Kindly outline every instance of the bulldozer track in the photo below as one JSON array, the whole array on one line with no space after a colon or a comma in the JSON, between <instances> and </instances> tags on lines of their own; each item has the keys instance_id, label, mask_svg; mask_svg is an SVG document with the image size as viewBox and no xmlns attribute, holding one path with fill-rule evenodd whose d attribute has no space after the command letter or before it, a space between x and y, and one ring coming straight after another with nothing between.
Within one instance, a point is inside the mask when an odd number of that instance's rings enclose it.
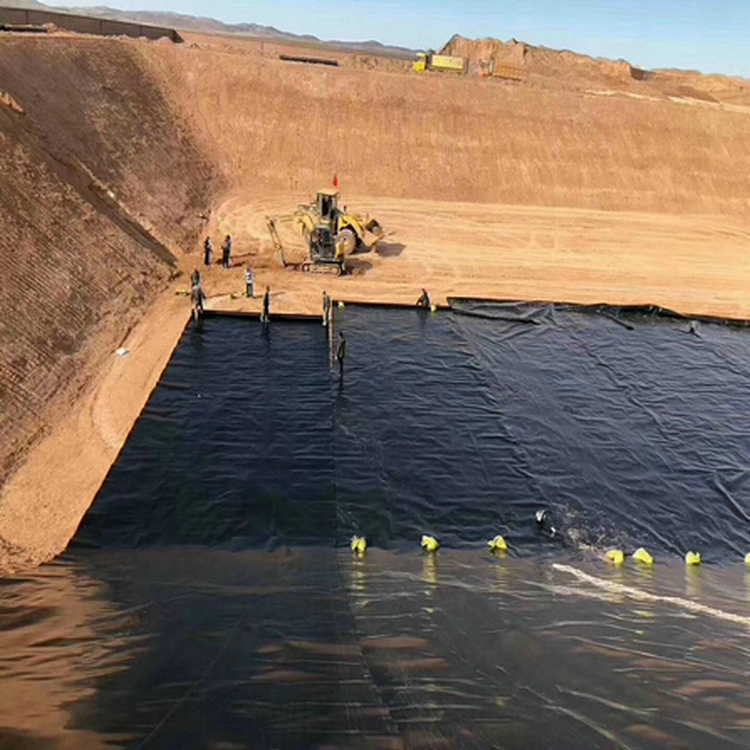
<instances>
[{"instance_id":1,"label":"bulldozer track","mask_svg":"<svg viewBox=\"0 0 750 750\"><path fill-rule=\"evenodd\" d=\"M336 263L317 263L310 261L306 261L296 267L304 273L320 275L334 275L339 276L345 273L340 264Z\"/></svg>"}]
</instances>

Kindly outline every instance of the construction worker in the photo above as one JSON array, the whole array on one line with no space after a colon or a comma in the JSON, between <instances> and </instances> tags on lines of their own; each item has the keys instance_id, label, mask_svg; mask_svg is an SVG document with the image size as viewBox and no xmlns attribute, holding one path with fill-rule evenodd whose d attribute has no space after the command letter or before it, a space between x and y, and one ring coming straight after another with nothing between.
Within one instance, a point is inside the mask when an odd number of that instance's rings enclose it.
<instances>
[{"instance_id":1,"label":"construction worker","mask_svg":"<svg viewBox=\"0 0 750 750\"><path fill-rule=\"evenodd\" d=\"M191 275L190 280L191 284L191 288L201 284L201 280L199 271L195 268Z\"/></svg>"},{"instance_id":2,"label":"construction worker","mask_svg":"<svg viewBox=\"0 0 750 750\"><path fill-rule=\"evenodd\" d=\"M336 353L336 357L339 367L339 374L343 378L344 362L346 354L346 340L344 336L343 332L339 332L339 341Z\"/></svg>"},{"instance_id":3,"label":"construction worker","mask_svg":"<svg viewBox=\"0 0 750 750\"><path fill-rule=\"evenodd\" d=\"M254 278L252 269L248 266L246 270L244 275L244 279L246 286L246 298L254 298Z\"/></svg>"},{"instance_id":4,"label":"construction worker","mask_svg":"<svg viewBox=\"0 0 750 750\"><path fill-rule=\"evenodd\" d=\"M261 323L268 324L270 320L269 310L270 312L270 287L267 286L263 298L263 309L261 317Z\"/></svg>"},{"instance_id":5,"label":"construction worker","mask_svg":"<svg viewBox=\"0 0 750 750\"><path fill-rule=\"evenodd\" d=\"M425 309L429 309L431 304L429 296L426 289L422 288L422 293L418 300L416 304L419 308Z\"/></svg>"},{"instance_id":6,"label":"construction worker","mask_svg":"<svg viewBox=\"0 0 750 750\"><path fill-rule=\"evenodd\" d=\"M323 313L322 318L322 326L328 327L330 323L330 319L331 307L332 303L331 298L324 290L322 296Z\"/></svg>"},{"instance_id":7,"label":"construction worker","mask_svg":"<svg viewBox=\"0 0 750 750\"><path fill-rule=\"evenodd\" d=\"M200 279L199 277L197 283L193 284L191 288L191 299L193 310L193 314L196 319L202 316L204 309L203 302L206 298L201 285Z\"/></svg>"},{"instance_id":8,"label":"construction worker","mask_svg":"<svg viewBox=\"0 0 750 750\"><path fill-rule=\"evenodd\" d=\"M211 265L212 247L210 236L207 236L204 242L204 264L207 268Z\"/></svg>"},{"instance_id":9,"label":"construction worker","mask_svg":"<svg viewBox=\"0 0 750 750\"><path fill-rule=\"evenodd\" d=\"M222 264L224 268L230 268L230 258L232 243L231 236L227 234L222 244Z\"/></svg>"}]
</instances>

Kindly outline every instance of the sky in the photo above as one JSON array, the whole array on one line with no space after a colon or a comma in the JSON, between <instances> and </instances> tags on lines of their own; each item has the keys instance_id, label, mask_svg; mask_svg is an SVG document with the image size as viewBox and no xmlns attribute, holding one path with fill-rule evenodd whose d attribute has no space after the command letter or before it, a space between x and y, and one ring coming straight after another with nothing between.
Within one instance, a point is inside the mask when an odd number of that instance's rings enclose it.
<instances>
[{"instance_id":1,"label":"sky","mask_svg":"<svg viewBox=\"0 0 750 750\"><path fill-rule=\"evenodd\" d=\"M229 23L255 23L298 34L312 34L320 38L353 41L371 40L418 49L439 48L455 33L472 38L496 37L505 41L511 38L556 49L566 49L594 56L622 59L642 68L671 67L750 77L750 0L542 0L359 0L355 3L338 0L153 0L71 0L66 4L78 6L109 5L120 9L170 11L214 18ZM47 0L48 4L63 5L59 0Z\"/></svg>"}]
</instances>

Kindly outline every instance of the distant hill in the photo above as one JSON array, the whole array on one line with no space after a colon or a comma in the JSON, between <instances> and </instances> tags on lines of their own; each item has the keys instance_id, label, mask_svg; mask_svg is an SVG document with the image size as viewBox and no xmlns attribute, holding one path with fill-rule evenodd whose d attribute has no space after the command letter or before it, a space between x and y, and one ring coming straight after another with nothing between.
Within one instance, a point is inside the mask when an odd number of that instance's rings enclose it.
<instances>
[{"instance_id":1,"label":"distant hill","mask_svg":"<svg viewBox=\"0 0 750 750\"><path fill-rule=\"evenodd\" d=\"M415 51L407 48L383 44L375 40L368 40L360 42L351 42L335 40L322 40L312 35L298 35L283 31L271 26L265 26L253 23L227 24L213 18L199 17L171 12L149 11L126 11L105 6L85 7L61 7L46 5L35 0L0 0L0 6L47 9L67 13L168 27L186 31L244 36L267 39L282 42L298 42L318 44L329 44L349 51L401 57L413 57Z\"/></svg>"}]
</instances>

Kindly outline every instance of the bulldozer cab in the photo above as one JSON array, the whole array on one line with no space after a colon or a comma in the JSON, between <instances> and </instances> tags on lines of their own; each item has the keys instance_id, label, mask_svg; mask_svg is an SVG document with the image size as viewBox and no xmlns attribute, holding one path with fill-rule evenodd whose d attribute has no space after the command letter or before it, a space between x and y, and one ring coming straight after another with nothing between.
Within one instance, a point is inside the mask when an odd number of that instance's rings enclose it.
<instances>
[{"instance_id":1,"label":"bulldozer cab","mask_svg":"<svg viewBox=\"0 0 750 750\"><path fill-rule=\"evenodd\" d=\"M309 244L310 256L312 260L316 262L323 261L336 261L336 251L334 239L329 226L321 224L314 227L310 235Z\"/></svg>"},{"instance_id":2,"label":"bulldozer cab","mask_svg":"<svg viewBox=\"0 0 750 750\"><path fill-rule=\"evenodd\" d=\"M339 195L338 191L332 190L324 190L317 193L317 207L318 213L322 221L331 222L335 219L338 211L338 201Z\"/></svg>"}]
</instances>

